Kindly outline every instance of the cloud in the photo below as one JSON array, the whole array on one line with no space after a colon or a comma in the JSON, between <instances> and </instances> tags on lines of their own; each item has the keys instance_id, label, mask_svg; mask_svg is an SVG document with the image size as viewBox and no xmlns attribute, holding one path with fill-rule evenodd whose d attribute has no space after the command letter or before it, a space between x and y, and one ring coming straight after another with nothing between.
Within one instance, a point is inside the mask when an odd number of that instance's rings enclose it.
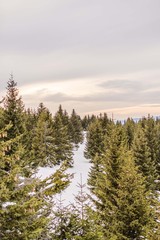
<instances>
[{"instance_id":1,"label":"cloud","mask_svg":"<svg viewBox=\"0 0 160 240\"><path fill-rule=\"evenodd\" d=\"M63 93L60 93L59 91L59 93L48 95L42 99L47 102L52 102L52 101L60 103L70 101L74 101L79 100L78 101L81 99L78 100L78 98L67 95Z\"/></svg>"},{"instance_id":2,"label":"cloud","mask_svg":"<svg viewBox=\"0 0 160 240\"><path fill-rule=\"evenodd\" d=\"M126 106L129 104L134 105L139 103L140 104L156 104L160 102L160 89L155 91L147 91L135 89L129 89L128 92L126 88L125 92L123 87L123 91L114 91L114 87L113 89L110 89L110 91L106 90L88 94L83 94L79 95L75 94L66 94L62 92L53 93L49 93L48 89L44 89L38 90L35 95L35 93L31 94L27 94L25 95L25 99L30 99L34 98L33 95L38 97L41 101L48 102L58 102L56 103L74 102L76 106L76 102L97 103L103 102L109 104L117 103Z\"/></svg>"},{"instance_id":3,"label":"cloud","mask_svg":"<svg viewBox=\"0 0 160 240\"><path fill-rule=\"evenodd\" d=\"M105 89L128 89L126 90L133 89L131 90L137 89L137 83L138 85L138 90L140 86L140 88L142 88L141 84L142 86L141 81L139 84L137 81L129 80L124 80L120 79L118 80L110 80L100 83L99 86Z\"/></svg>"}]
</instances>

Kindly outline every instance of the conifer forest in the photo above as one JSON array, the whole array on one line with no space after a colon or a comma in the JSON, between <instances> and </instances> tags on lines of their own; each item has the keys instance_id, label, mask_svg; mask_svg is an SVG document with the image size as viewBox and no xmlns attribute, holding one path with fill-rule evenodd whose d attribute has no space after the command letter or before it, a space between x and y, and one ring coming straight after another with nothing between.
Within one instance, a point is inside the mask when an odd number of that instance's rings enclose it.
<instances>
[{"instance_id":1,"label":"conifer forest","mask_svg":"<svg viewBox=\"0 0 160 240\"><path fill-rule=\"evenodd\" d=\"M50 110L42 103L35 109L26 109L12 74L6 85L6 95L1 99L0 110L0 223L0 240L7 240L130 240L160 240L160 119L151 116L143 117L137 121L128 117L124 122L108 118L106 113L95 115L80 117L74 108L70 115L60 105L55 114L51 114ZM84 140L84 133L86 137L84 156L91 164L87 182L89 190L89 194L85 192L83 184L79 183L79 192L75 197L75 203L64 206L63 201L55 202L55 195L64 191L72 181L73 176L67 173L67 169L74 167L73 150L77 150ZM40 167L51 167L56 169L52 175L42 180L35 175Z\"/></svg>"}]
</instances>

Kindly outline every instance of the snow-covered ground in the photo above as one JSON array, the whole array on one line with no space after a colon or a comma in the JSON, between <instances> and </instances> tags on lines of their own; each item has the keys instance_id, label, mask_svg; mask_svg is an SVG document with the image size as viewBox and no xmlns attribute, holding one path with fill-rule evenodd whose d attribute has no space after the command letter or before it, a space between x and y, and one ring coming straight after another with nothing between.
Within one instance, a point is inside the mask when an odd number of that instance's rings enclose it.
<instances>
[{"instance_id":1,"label":"snow-covered ground","mask_svg":"<svg viewBox=\"0 0 160 240\"><path fill-rule=\"evenodd\" d=\"M91 165L89 162L89 160L85 159L84 155L85 141L81 144L80 143L78 150L74 151L74 157L73 155L74 161L74 167L67 170L67 173L73 174L74 176L71 182L71 183L66 190L62 192L61 196L57 196L57 198L61 198L62 199L64 204L66 205L70 203L71 201L73 204L74 200L74 195L76 195L78 193L79 189L77 186L78 183L81 183L81 179L82 177L82 182L83 184L87 184L88 173ZM55 172L55 169L47 167L45 168L40 168L38 174L36 175L42 179L43 179L49 176ZM86 185L85 191L88 192L87 186Z\"/></svg>"}]
</instances>

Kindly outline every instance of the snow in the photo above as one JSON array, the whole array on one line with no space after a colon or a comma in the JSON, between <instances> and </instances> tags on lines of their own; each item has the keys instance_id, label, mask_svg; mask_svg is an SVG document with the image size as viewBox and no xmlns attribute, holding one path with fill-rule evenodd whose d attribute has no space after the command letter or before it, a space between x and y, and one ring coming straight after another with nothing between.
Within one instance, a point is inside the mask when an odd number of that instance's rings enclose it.
<instances>
[{"instance_id":1,"label":"snow","mask_svg":"<svg viewBox=\"0 0 160 240\"><path fill-rule=\"evenodd\" d=\"M54 167L55 168L47 167L40 167L37 173L36 172L36 177L41 178L39 179L43 180L48 177L52 175L56 170L58 168Z\"/></svg>"},{"instance_id":2,"label":"snow","mask_svg":"<svg viewBox=\"0 0 160 240\"><path fill-rule=\"evenodd\" d=\"M85 159L84 154L85 142L81 144L80 145L77 151L74 152L74 167L69 169L68 170L67 172L71 174L74 174L74 176L71 183L68 188L64 191L63 191L61 195L61 199L66 203L74 202L74 196L78 193L79 189L77 185L80 183L81 183L81 176L82 178L82 183L85 184L86 184L86 186L84 190L88 193L89 191L87 188L87 184L88 174L91 164L90 165L89 160Z\"/></svg>"},{"instance_id":3,"label":"snow","mask_svg":"<svg viewBox=\"0 0 160 240\"><path fill-rule=\"evenodd\" d=\"M78 194L79 189L77 185L80 183L82 178L82 183L86 185L85 189L84 189L87 194L90 191L87 189L87 183L88 173L91 165L89 162L89 160L85 159L84 154L85 142L87 141L84 141L81 145L80 143L78 150L76 150L75 149L73 158L74 160L74 166L66 171L68 173L73 174L73 179L72 177L71 183L66 190L65 190L60 194L55 197L58 199L62 198L61 199L65 205L69 204L74 202L74 197L77 193ZM43 180L51 175L60 167L57 166L53 168L47 167L43 168L41 167L36 175L38 177Z\"/></svg>"},{"instance_id":4,"label":"snow","mask_svg":"<svg viewBox=\"0 0 160 240\"><path fill-rule=\"evenodd\" d=\"M6 208L6 207L15 205L17 203L11 202L6 202L2 204L2 208Z\"/></svg>"}]
</instances>

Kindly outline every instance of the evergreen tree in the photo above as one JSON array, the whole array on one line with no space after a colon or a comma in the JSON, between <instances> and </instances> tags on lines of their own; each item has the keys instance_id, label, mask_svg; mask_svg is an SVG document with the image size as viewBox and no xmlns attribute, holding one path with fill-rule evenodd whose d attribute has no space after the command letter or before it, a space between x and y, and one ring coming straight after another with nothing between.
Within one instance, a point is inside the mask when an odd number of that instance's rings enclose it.
<instances>
[{"instance_id":1,"label":"evergreen tree","mask_svg":"<svg viewBox=\"0 0 160 240\"><path fill-rule=\"evenodd\" d=\"M37 118L42 114L40 113L44 113L45 112L47 116L47 112L49 115L49 110L45 107L43 103L41 102L38 107L37 112Z\"/></svg>"},{"instance_id":2,"label":"evergreen tree","mask_svg":"<svg viewBox=\"0 0 160 240\"><path fill-rule=\"evenodd\" d=\"M106 113L102 114L104 115L100 114L100 119L102 126L102 127L104 131L105 134L107 131L108 125L112 122L108 117Z\"/></svg>"},{"instance_id":3,"label":"evergreen tree","mask_svg":"<svg viewBox=\"0 0 160 240\"><path fill-rule=\"evenodd\" d=\"M104 150L104 131L102 127L101 122L97 119L89 125L86 138L87 138L87 140L84 154L86 158L91 160L92 161L96 155L96 154L100 155Z\"/></svg>"},{"instance_id":4,"label":"evergreen tree","mask_svg":"<svg viewBox=\"0 0 160 240\"><path fill-rule=\"evenodd\" d=\"M158 177L158 183L160 180L160 122L158 122L156 126L156 130L157 142L157 147L156 162L156 166Z\"/></svg>"},{"instance_id":5,"label":"evergreen tree","mask_svg":"<svg viewBox=\"0 0 160 240\"><path fill-rule=\"evenodd\" d=\"M54 194L62 190L69 182L68 175L65 175L63 171L59 170L54 174L50 177L41 181L35 178L34 177L34 172L30 178L26 178L24 174L23 166L21 164L21 157L23 157L23 148L21 144L19 144L19 135L15 138L8 140L5 139L11 126L9 124L6 128L1 130L0 133L1 140L0 145L0 155L1 159L0 174L0 216L0 238L6 240L38 239L43 233L47 231L47 226L50 220L50 214L51 210L50 201ZM15 150L15 145L17 147Z\"/></svg>"},{"instance_id":6,"label":"evergreen tree","mask_svg":"<svg viewBox=\"0 0 160 240\"><path fill-rule=\"evenodd\" d=\"M57 112L54 118L54 123L53 128L54 132L54 136L55 142L54 140L55 146L55 151L56 163L59 164L65 161L68 166L72 166L73 164L73 146L70 140L70 138L68 134L68 130L67 126L64 125L63 122L61 115L59 112Z\"/></svg>"},{"instance_id":7,"label":"evergreen tree","mask_svg":"<svg viewBox=\"0 0 160 240\"><path fill-rule=\"evenodd\" d=\"M86 136L87 140L85 149L84 154L85 157L91 160L91 162L92 162L96 155L101 155L104 151L104 142L109 130L110 126L110 125L115 124L109 119L108 118L106 113L102 114L98 117L92 121L88 127Z\"/></svg>"},{"instance_id":8,"label":"evergreen tree","mask_svg":"<svg viewBox=\"0 0 160 240\"><path fill-rule=\"evenodd\" d=\"M8 134L8 139L13 138L17 135L21 134L23 133L25 128L24 123L24 105L20 96L19 98L19 92L17 88L17 83L14 81L12 73L11 76L8 82L7 83L7 93L4 102L4 126L10 123L12 124L12 127L9 129Z\"/></svg>"},{"instance_id":9,"label":"evergreen tree","mask_svg":"<svg viewBox=\"0 0 160 240\"><path fill-rule=\"evenodd\" d=\"M89 116L87 116L85 115L81 122L82 122L82 126L85 131L86 131L89 123Z\"/></svg>"},{"instance_id":10,"label":"evergreen tree","mask_svg":"<svg viewBox=\"0 0 160 240\"><path fill-rule=\"evenodd\" d=\"M126 135L129 149L131 149L132 144L133 142L135 130L135 121L134 123L133 119L128 118L126 122L124 124L124 131Z\"/></svg>"},{"instance_id":11,"label":"evergreen tree","mask_svg":"<svg viewBox=\"0 0 160 240\"><path fill-rule=\"evenodd\" d=\"M148 118L143 118L140 122L139 120L139 125L141 126L144 131L145 137L147 141L147 145L149 149L152 165L154 165L156 167L156 171L157 173L159 172L158 167L159 169L159 139L155 120L149 115ZM158 179L159 178L158 175L154 174L153 173L154 182L155 180L156 189L158 190L160 189Z\"/></svg>"},{"instance_id":12,"label":"evergreen tree","mask_svg":"<svg viewBox=\"0 0 160 240\"><path fill-rule=\"evenodd\" d=\"M99 176L102 172L102 168L101 163L102 165L101 160L101 158L98 154L93 158L92 163L89 174L88 173L89 178L88 179L88 183L90 187L90 191L93 192L94 192L94 190L96 186L98 179Z\"/></svg>"},{"instance_id":13,"label":"evergreen tree","mask_svg":"<svg viewBox=\"0 0 160 240\"><path fill-rule=\"evenodd\" d=\"M78 193L75 197L75 204L73 204L73 209L72 211L77 214L77 220L76 225L78 226L77 230L78 230L75 236L75 240L102 240L102 227L97 224L97 217L98 217L96 213L92 208L91 202L88 195L85 192L86 185L82 183L82 174L81 176L81 180L79 184L76 186L79 188L79 192Z\"/></svg>"},{"instance_id":14,"label":"evergreen tree","mask_svg":"<svg viewBox=\"0 0 160 240\"><path fill-rule=\"evenodd\" d=\"M69 118L68 114L66 110L64 110L63 117L63 124L66 126L70 125L69 124Z\"/></svg>"},{"instance_id":15,"label":"evergreen tree","mask_svg":"<svg viewBox=\"0 0 160 240\"><path fill-rule=\"evenodd\" d=\"M108 134L107 139L105 142L106 146L106 151L100 156L96 155L96 163L99 162L98 171L95 169L94 162L90 172L90 177L88 181L89 185L91 186L90 191L91 189L92 194L96 196L96 198L92 197L92 199L95 204L101 221L100 220L100 225L104 225L104 228L108 229L109 223L109 221L112 226L113 222L113 218L116 206L117 189L118 185L117 180L120 173L121 167L121 161L122 143L119 127L113 124L110 128L109 135Z\"/></svg>"},{"instance_id":16,"label":"evergreen tree","mask_svg":"<svg viewBox=\"0 0 160 240\"><path fill-rule=\"evenodd\" d=\"M58 240L60 239L65 240L63 239L70 240L82 240L80 239L87 240L103 240L102 235L101 228L102 227L97 225L97 217L96 212L92 210L90 201L87 195L84 190L85 186L82 182L77 185L78 189L79 187L79 191L78 193L75 197L75 203L65 206L63 205L63 201L60 196L60 200L58 202L57 208L54 212L54 220L52 224L53 228L52 239Z\"/></svg>"},{"instance_id":17,"label":"evergreen tree","mask_svg":"<svg viewBox=\"0 0 160 240\"><path fill-rule=\"evenodd\" d=\"M73 210L70 205L66 206L63 205L63 201L60 195L60 198L53 213L52 228L51 235L52 239L57 240L62 240L67 239L65 240L70 240L74 239L75 234L76 235L78 227L77 222L77 216L75 212Z\"/></svg>"},{"instance_id":18,"label":"evergreen tree","mask_svg":"<svg viewBox=\"0 0 160 240\"><path fill-rule=\"evenodd\" d=\"M154 209L152 213L151 203L145 187L143 178L134 165L133 157L128 154L127 146L125 137L123 136L123 132L120 126L116 125L112 125L111 127L105 143L106 151L103 155L99 156L99 167L98 171L94 171L93 166L91 169L89 183L91 191L93 195L92 200L96 207L99 218L99 223L103 228L104 239L138 239L142 236L147 234L152 228L154 224ZM91 178L93 172L96 177L94 181Z\"/></svg>"},{"instance_id":19,"label":"evergreen tree","mask_svg":"<svg viewBox=\"0 0 160 240\"><path fill-rule=\"evenodd\" d=\"M148 140L146 135L145 134L145 130L139 126L137 129L134 139L132 148L133 150L133 154L136 165L139 167L139 171L142 173L145 178L145 181L147 189L152 191L155 192L156 186L157 185L155 181L157 178L156 164L155 163L152 158L152 153L150 148L148 145Z\"/></svg>"},{"instance_id":20,"label":"evergreen tree","mask_svg":"<svg viewBox=\"0 0 160 240\"><path fill-rule=\"evenodd\" d=\"M72 143L76 145L74 146L78 146L78 144L83 142L83 130L80 118L76 113L74 109L73 110L70 118L69 127L69 131L71 138Z\"/></svg>"},{"instance_id":21,"label":"evergreen tree","mask_svg":"<svg viewBox=\"0 0 160 240\"><path fill-rule=\"evenodd\" d=\"M24 167L26 170L26 176L30 177L29 176L30 172L32 172L32 168L36 165L32 163L35 162L36 162L34 157L32 148L32 144L34 140L34 133L36 125L36 122L37 120L35 112L34 112L30 109L26 109L24 115L24 121L25 129L22 136L22 145L23 145L25 150L24 153L23 160L24 158Z\"/></svg>"},{"instance_id":22,"label":"evergreen tree","mask_svg":"<svg viewBox=\"0 0 160 240\"><path fill-rule=\"evenodd\" d=\"M1 106L0 108L0 128L3 128L4 124L4 110Z\"/></svg>"},{"instance_id":23,"label":"evergreen tree","mask_svg":"<svg viewBox=\"0 0 160 240\"><path fill-rule=\"evenodd\" d=\"M55 146L55 140L53 126L53 122L52 115L50 114L48 109L43 106L38 113L38 117L36 125L33 132L34 136L33 137L32 144L32 148L33 160L32 165L33 167L40 166L42 167L49 166L51 167L57 163L56 159Z\"/></svg>"},{"instance_id":24,"label":"evergreen tree","mask_svg":"<svg viewBox=\"0 0 160 240\"><path fill-rule=\"evenodd\" d=\"M149 116L147 120L146 118L144 130L146 138L147 138L148 144L149 149L150 147L151 157L153 162L156 163L156 156L158 144L157 140L156 131L155 120Z\"/></svg>"},{"instance_id":25,"label":"evergreen tree","mask_svg":"<svg viewBox=\"0 0 160 240\"><path fill-rule=\"evenodd\" d=\"M54 194L62 190L69 183L68 176L64 174L65 168L58 169L52 176L40 182L38 179L34 179L34 172L30 167L31 160L33 160L32 164L36 164L37 160L37 156L31 159L30 151L31 153L32 143L33 139L32 139L36 121L35 115L28 112L24 112L23 102L22 102L21 97L18 97L18 91L12 75L8 83L7 94L4 104L5 107L4 112L4 121L3 126L7 123L11 123L10 127L7 128L7 133L2 131L0 142L1 167L0 171L1 175L1 185L0 190L1 196L0 200L1 206L0 232L0 238L5 239L43 239L44 233L47 237L48 224L50 220L50 216L51 206L50 201L53 197ZM44 107L41 105L38 112L40 119L45 121L46 116L49 116L47 110L44 115ZM29 169L29 178L26 178L26 168Z\"/></svg>"},{"instance_id":26,"label":"evergreen tree","mask_svg":"<svg viewBox=\"0 0 160 240\"><path fill-rule=\"evenodd\" d=\"M140 173L138 173L138 168L135 166L132 155L128 156L125 156L124 159L118 181L117 200L117 206L115 214L115 221L113 227L114 235L119 239L143 239L141 238L147 239L148 235L152 234L153 230L156 226L155 217L156 215L155 210L152 205L152 203L149 199L150 194L146 190L144 179Z\"/></svg>"},{"instance_id":27,"label":"evergreen tree","mask_svg":"<svg viewBox=\"0 0 160 240\"><path fill-rule=\"evenodd\" d=\"M58 112L57 110L56 115L60 115L58 116L60 117L63 124L65 126L68 128L69 122L69 118L68 114L66 110L63 110L62 105L59 105Z\"/></svg>"}]
</instances>

